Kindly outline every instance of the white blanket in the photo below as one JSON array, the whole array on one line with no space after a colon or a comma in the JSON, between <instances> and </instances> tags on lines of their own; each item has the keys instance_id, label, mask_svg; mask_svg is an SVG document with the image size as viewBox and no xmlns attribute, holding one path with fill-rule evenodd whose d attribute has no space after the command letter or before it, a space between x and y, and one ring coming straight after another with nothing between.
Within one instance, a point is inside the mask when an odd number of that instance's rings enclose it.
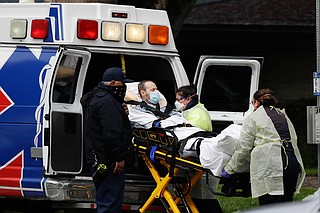
<instances>
[{"instance_id":1,"label":"white blanket","mask_svg":"<svg viewBox=\"0 0 320 213\"><path fill-rule=\"evenodd\" d=\"M205 168L210 169L212 173L216 176L220 176L223 168L227 163L230 160L231 156L235 150L236 146L237 138L239 137L241 126L236 124L231 124L218 135L215 137L209 138L205 138L201 141L200 150L200 154L199 158L202 166ZM197 138L192 138L188 140L184 148L182 153L180 153L181 157L190 157L188 156L198 157L194 143L199 137ZM177 136L179 140L186 138L180 136L186 133L190 135L194 133L195 129L188 127L182 127L180 128L175 128L174 132Z\"/></svg>"}]
</instances>

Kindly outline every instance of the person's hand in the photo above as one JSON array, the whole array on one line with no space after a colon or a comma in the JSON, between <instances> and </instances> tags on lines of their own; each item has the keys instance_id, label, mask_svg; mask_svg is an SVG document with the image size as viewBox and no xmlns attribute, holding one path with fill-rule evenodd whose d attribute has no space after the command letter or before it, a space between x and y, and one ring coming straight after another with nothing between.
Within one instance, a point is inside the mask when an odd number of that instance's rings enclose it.
<instances>
[{"instance_id":1,"label":"person's hand","mask_svg":"<svg viewBox=\"0 0 320 213\"><path fill-rule=\"evenodd\" d=\"M124 167L125 163L124 159L123 161L119 162L116 162L116 163L113 173L116 174L120 174Z\"/></svg>"},{"instance_id":2,"label":"person's hand","mask_svg":"<svg viewBox=\"0 0 320 213\"><path fill-rule=\"evenodd\" d=\"M221 175L221 177L226 178L230 178L231 176L231 174L227 173L223 168Z\"/></svg>"},{"instance_id":3,"label":"person's hand","mask_svg":"<svg viewBox=\"0 0 320 213\"><path fill-rule=\"evenodd\" d=\"M126 114L129 114L129 112L127 104L123 103L122 102L122 106Z\"/></svg>"}]
</instances>

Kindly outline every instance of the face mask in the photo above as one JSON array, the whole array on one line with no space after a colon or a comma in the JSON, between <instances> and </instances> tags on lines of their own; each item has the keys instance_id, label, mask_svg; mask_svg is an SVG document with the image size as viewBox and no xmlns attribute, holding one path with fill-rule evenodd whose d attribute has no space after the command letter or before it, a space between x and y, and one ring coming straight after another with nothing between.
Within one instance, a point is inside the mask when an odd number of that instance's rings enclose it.
<instances>
[{"instance_id":1,"label":"face mask","mask_svg":"<svg viewBox=\"0 0 320 213\"><path fill-rule=\"evenodd\" d=\"M115 95L118 100L122 102L123 101L126 94L126 87L127 89L126 85L122 85L124 86L109 86L109 87L114 95Z\"/></svg>"},{"instance_id":2,"label":"face mask","mask_svg":"<svg viewBox=\"0 0 320 213\"><path fill-rule=\"evenodd\" d=\"M175 101L174 105L175 105L177 111L183 111L184 105L178 101Z\"/></svg>"},{"instance_id":3,"label":"face mask","mask_svg":"<svg viewBox=\"0 0 320 213\"><path fill-rule=\"evenodd\" d=\"M160 96L159 92L157 91L153 91L155 92L150 92L149 95L150 95L149 102L153 104L157 104L159 102Z\"/></svg>"}]
</instances>

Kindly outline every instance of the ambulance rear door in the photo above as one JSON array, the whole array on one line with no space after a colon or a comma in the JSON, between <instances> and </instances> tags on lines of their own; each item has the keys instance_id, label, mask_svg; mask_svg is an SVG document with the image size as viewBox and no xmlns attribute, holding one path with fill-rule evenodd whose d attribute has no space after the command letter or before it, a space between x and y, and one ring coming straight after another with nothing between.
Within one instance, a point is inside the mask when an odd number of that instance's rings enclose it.
<instances>
[{"instance_id":1,"label":"ambulance rear door","mask_svg":"<svg viewBox=\"0 0 320 213\"><path fill-rule=\"evenodd\" d=\"M50 110L49 121L50 125L49 129L50 133L49 158L49 174L65 173L70 174L77 174L81 172L83 165L83 145L82 122L82 108L80 101L82 94L85 76L91 56L90 52L82 49L66 48L61 48L59 59L52 82Z\"/></svg>"},{"instance_id":2,"label":"ambulance rear door","mask_svg":"<svg viewBox=\"0 0 320 213\"><path fill-rule=\"evenodd\" d=\"M249 115L253 111L253 107L250 103L254 92L258 90L260 72L263 62L263 57L236 57L214 56L201 56L199 61L194 79L194 82L197 86L200 102L206 107L210 114L213 126L213 131L218 132L218 133L228 125L233 123L240 124L244 121L245 117Z\"/></svg>"}]
</instances>

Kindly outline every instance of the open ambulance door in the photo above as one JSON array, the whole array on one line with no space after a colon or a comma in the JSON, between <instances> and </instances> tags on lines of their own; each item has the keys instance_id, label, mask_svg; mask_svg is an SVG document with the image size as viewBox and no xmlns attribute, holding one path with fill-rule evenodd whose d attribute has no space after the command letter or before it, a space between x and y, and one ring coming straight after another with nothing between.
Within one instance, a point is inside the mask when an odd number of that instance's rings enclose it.
<instances>
[{"instance_id":1,"label":"open ambulance door","mask_svg":"<svg viewBox=\"0 0 320 213\"><path fill-rule=\"evenodd\" d=\"M264 59L260 57L236 57L214 56L201 56L199 61L194 79L194 83L197 87L200 102L206 107L210 114L213 126L213 131L218 133L228 125L233 123L240 124L244 121L245 117L253 111L253 107L250 103L254 92L258 90L260 70Z\"/></svg>"},{"instance_id":2,"label":"open ambulance door","mask_svg":"<svg viewBox=\"0 0 320 213\"><path fill-rule=\"evenodd\" d=\"M82 107L80 103L84 82L85 76L91 55L89 51L69 48L61 48L51 87L50 113L49 120L50 125L49 128L50 133L49 158L48 174L66 173L67 174L77 174L81 172L83 165L83 148L82 119Z\"/></svg>"}]
</instances>

